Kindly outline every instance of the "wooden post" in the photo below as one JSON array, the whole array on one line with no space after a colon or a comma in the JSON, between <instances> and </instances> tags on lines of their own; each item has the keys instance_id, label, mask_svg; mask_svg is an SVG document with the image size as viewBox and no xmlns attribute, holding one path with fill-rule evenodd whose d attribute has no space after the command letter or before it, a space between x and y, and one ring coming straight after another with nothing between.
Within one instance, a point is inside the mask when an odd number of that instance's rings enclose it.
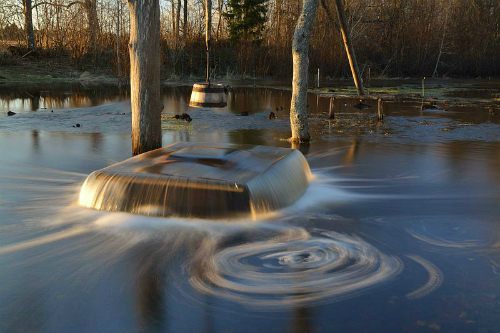
<instances>
[{"instance_id":1,"label":"wooden post","mask_svg":"<svg viewBox=\"0 0 500 333\"><path fill-rule=\"evenodd\" d=\"M161 147L162 140L161 123L161 113L162 107L160 97L160 11L159 0L128 0L130 11L130 39L129 43L130 59L131 104L132 110L132 154L137 155Z\"/></svg>"},{"instance_id":2,"label":"wooden post","mask_svg":"<svg viewBox=\"0 0 500 333\"><path fill-rule=\"evenodd\" d=\"M379 121L383 120L383 115L384 117L383 110L383 101L380 97L380 99L378 99L378 103L377 118Z\"/></svg>"},{"instance_id":3,"label":"wooden post","mask_svg":"<svg viewBox=\"0 0 500 333\"><path fill-rule=\"evenodd\" d=\"M370 94L371 82L371 67L369 67L368 70L368 95Z\"/></svg>"},{"instance_id":4,"label":"wooden post","mask_svg":"<svg viewBox=\"0 0 500 333\"><path fill-rule=\"evenodd\" d=\"M209 52L210 48L211 32L211 8L212 0L206 0L205 3L205 10L206 18L205 16L206 30L206 52L207 60L206 77L206 81L207 85L210 85L210 73Z\"/></svg>"},{"instance_id":5,"label":"wooden post","mask_svg":"<svg viewBox=\"0 0 500 333\"><path fill-rule=\"evenodd\" d=\"M320 86L320 70L318 67L317 76L317 88L321 87Z\"/></svg>"},{"instance_id":6,"label":"wooden post","mask_svg":"<svg viewBox=\"0 0 500 333\"><path fill-rule=\"evenodd\" d=\"M331 120L335 118L334 105L335 98L333 97L331 99L330 97L329 113L329 117L327 117Z\"/></svg>"},{"instance_id":7,"label":"wooden post","mask_svg":"<svg viewBox=\"0 0 500 333\"><path fill-rule=\"evenodd\" d=\"M340 28L344 44L348 58L351 70L358 95L364 95L364 90L354 50L352 44L345 16L345 12L343 2L343 0L334 0L336 6ZM330 11L326 0L322 0L322 5L331 21L333 22L333 18Z\"/></svg>"}]
</instances>

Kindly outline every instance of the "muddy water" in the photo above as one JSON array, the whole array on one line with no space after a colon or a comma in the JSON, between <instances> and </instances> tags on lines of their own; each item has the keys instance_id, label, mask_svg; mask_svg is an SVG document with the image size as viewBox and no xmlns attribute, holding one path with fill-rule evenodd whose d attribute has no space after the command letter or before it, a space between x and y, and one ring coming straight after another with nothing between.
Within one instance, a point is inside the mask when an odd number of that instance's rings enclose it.
<instances>
[{"instance_id":1,"label":"muddy water","mask_svg":"<svg viewBox=\"0 0 500 333\"><path fill-rule=\"evenodd\" d=\"M80 186L90 172L130 157L130 108L125 96L95 90L95 103L52 109L18 109L18 115L0 118L0 332L201 332L322 332L329 331L402 332L496 332L500 303L500 115L490 115L484 105L453 105L422 111L418 102L387 104L384 123L377 123L374 109L357 110L348 103L336 100L336 120L325 120L329 100L309 95L311 133L315 141L309 146L297 147L305 154L314 177L307 193L293 206L261 219L205 220L174 218L151 218L124 213L101 212L79 207L76 203ZM234 88L226 110L189 109L188 104L189 88L164 88L164 145L177 141L245 143L290 147L288 122L289 92L272 89ZM190 124L173 119L173 114L187 112L194 118ZM267 120L270 109L277 113L277 120ZM249 117L237 116L241 111L249 111Z\"/></svg>"}]
</instances>

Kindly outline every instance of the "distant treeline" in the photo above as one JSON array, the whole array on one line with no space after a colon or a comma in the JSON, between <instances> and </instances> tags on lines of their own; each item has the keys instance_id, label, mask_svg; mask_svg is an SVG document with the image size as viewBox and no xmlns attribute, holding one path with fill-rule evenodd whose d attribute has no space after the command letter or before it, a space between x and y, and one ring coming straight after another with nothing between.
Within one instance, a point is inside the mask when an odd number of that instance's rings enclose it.
<instances>
[{"instance_id":1,"label":"distant treeline","mask_svg":"<svg viewBox=\"0 0 500 333\"><path fill-rule=\"evenodd\" d=\"M346 14L360 69L364 78L370 77L443 76L500 76L500 0L345 0ZM122 76L126 78L128 67L128 33L129 25L128 8L124 0L3 0L0 9L0 38L3 42L3 57L9 44L30 50L30 19L32 27L32 36L38 57L69 57L75 66L80 67L90 63L98 67L107 67L117 71L117 54L120 58ZM219 77L256 76L292 77L291 45L293 33L301 4L301 0L269 0L264 2L267 9L265 23L258 42L249 38L236 41L230 37L228 12L232 3L239 0L214 0L212 8L212 40L211 61L214 75ZM160 0L162 11L161 19L162 25L161 40L162 72L165 77L203 76L205 70L204 31L204 0ZM311 41L310 56L310 74L320 69L322 77L336 78L351 76L337 23L328 18L324 9L320 8ZM332 0L327 2L332 13L336 14ZM117 53L117 31L120 35L119 53ZM27 12L31 7L31 20Z\"/></svg>"}]
</instances>

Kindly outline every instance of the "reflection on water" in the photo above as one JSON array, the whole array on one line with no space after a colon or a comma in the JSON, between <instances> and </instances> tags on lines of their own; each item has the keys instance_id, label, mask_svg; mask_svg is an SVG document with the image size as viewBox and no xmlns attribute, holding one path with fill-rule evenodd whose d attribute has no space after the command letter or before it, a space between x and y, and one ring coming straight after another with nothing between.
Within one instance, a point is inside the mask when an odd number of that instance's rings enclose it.
<instances>
[{"instance_id":1,"label":"reflection on water","mask_svg":"<svg viewBox=\"0 0 500 333\"><path fill-rule=\"evenodd\" d=\"M419 115L418 107L391 105L383 124L371 123L374 114L345 106L336 123L321 119L322 98L309 103L313 113L311 126L316 142L298 148L306 155L314 176L311 186L302 198L290 208L257 220L234 221L158 218L85 209L76 204L81 183L93 171L131 157L129 125L119 104L62 113L69 124L81 122L84 128L74 129L65 123L42 119L46 111L31 112L28 104L25 115L0 119L0 289L0 332L144 332L228 332L329 332L383 332L392 331L495 332L498 326L500 257L500 143L495 139L496 121L477 115L477 110ZM165 120L164 145L177 141L247 143L291 147L287 140L287 92L244 88L233 107L216 113L206 109L193 110L193 123L186 125ZM178 109L172 108L172 114L187 106L188 90L179 89L163 96L177 102ZM265 110L281 106L277 121L268 121ZM253 109L249 117L236 116L248 103ZM85 130L92 120L100 124L99 131ZM478 126L457 126L467 120L477 120ZM457 128L446 132L438 129L452 124Z\"/></svg>"},{"instance_id":2,"label":"reflection on water","mask_svg":"<svg viewBox=\"0 0 500 333\"><path fill-rule=\"evenodd\" d=\"M127 90L119 90L115 87L111 86L102 87L98 86L83 86L79 84L63 83L65 84L50 83L52 84L27 84L19 86L2 86L0 93L0 112L4 113L9 110L16 112L21 112L36 111L42 109L52 110L74 108L95 106L130 98Z\"/></svg>"},{"instance_id":3,"label":"reflection on water","mask_svg":"<svg viewBox=\"0 0 500 333\"><path fill-rule=\"evenodd\" d=\"M125 89L120 90L113 86L84 86L77 84L51 84L44 85L3 86L0 92L0 113L4 115L8 110L20 113L41 110L54 110L92 107L130 99L129 91ZM216 112L239 114L246 111L251 114L268 110L283 115L287 114L290 107L291 91L266 88L232 87L228 96L228 105L223 108L212 110ZM189 102L192 88L188 86L163 86L162 91L162 101L165 107L163 113L170 115L186 113L190 114L199 112L199 108L190 107ZM308 99L309 107L314 113L318 110L328 112L329 100L318 95L310 95Z\"/></svg>"}]
</instances>

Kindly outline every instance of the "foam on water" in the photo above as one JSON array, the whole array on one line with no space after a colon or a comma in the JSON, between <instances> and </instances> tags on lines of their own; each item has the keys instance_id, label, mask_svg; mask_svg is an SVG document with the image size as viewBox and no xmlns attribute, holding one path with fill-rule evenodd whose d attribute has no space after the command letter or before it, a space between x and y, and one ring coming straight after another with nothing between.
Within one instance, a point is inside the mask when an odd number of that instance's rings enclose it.
<instances>
[{"instance_id":1,"label":"foam on water","mask_svg":"<svg viewBox=\"0 0 500 333\"><path fill-rule=\"evenodd\" d=\"M98 257L103 264L111 262L136 245L155 239L172 243L168 246L182 248L182 244L192 242L197 250L186 262L189 285L198 293L236 302L261 310L281 310L297 306L339 301L365 293L394 279L404 269L403 261L394 254L384 252L358 235L320 229L308 229L290 226L289 222L319 219L333 224L346 219L338 215L321 213L337 205L370 199L378 200L385 197L377 194L361 195L339 187L342 180L324 172L313 171L310 185L305 194L291 206L277 211L260 214L252 214L236 219L201 219L177 217L150 217L121 212L108 212L84 208L77 205L78 192L85 175L41 169L33 174L16 175L14 183L9 177L8 185L15 191L29 191L28 199L24 208L36 210L41 218L34 220L26 220L24 228L17 231L24 236L0 246L0 255L6 255L69 239L74 239L66 251L85 248L85 255ZM423 258L411 254L407 257L418 263L428 272L429 278L421 287L407 294L407 298L411 300L426 296L437 289L443 280L443 275L437 267ZM95 271L97 266L84 268L89 271ZM498 266L495 261L492 265L495 272ZM48 251L45 256L56 255ZM424 238L415 237L419 242ZM58 254L62 250L56 247Z\"/></svg>"},{"instance_id":2,"label":"foam on water","mask_svg":"<svg viewBox=\"0 0 500 333\"><path fill-rule=\"evenodd\" d=\"M494 230L486 228L484 224L477 223L474 219L465 218L461 216L449 216L439 217L423 216L419 217L408 218L406 230L411 236L421 242L428 244L433 251L446 252L452 252L456 254L464 252L479 252L483 253L493 250L498 239L498 233Z\"/></svg>"},{"instance_id":3,"label":"foam on water","mask_svg":"<svg viewBox=\"0 0 500 333\"><path fill-rule=\"evenodd\" d=\"M421 287L407 294L406 297L411 300L421 298L429 294L438 288L439 288L443 281L443 273L433 264L429 261L419 256L415 255L408 255L407 257L413 260L421 265L428 273L429 278L427 282Z\"/></svg>"},{"instance_id":4,"label":"foam on water","mask_svg":"<svg viewBox=\"0 0 500 333\"><path fill-rule=\"evenodd\" d=\"M26 215L31 215L34 210L40 218L33 225L33 229L42 225L47 228L53 228L60 236L47 236L43 240L25 243L34 245L62 239L62 235L72 236L77 234L72 231L63 231L61 227L75 228L80 232L102 230L107 232L118 233L126 231L142 231L144 235L154 232L159 229L173 227L198 228L209 232L218 234L221 230L231 231L236 224L238 229L253 226L257 222L266 224L293 219L306 219L317 216L318 209L329 207L358 200L373 199L383 199L381 195L368 195L351 192L338 186L340 180L326 173L313 171L310 184L304 195L292 205L283 209L275 211L263 211L236 218L203 219L179 217L151 217L119 212L108 212L82 208L77 205L80 187L86 175L56 170L39 168L35 170L31 166L17 167L23 172L13 175L4 175L3 179L8 180L3 187L15 191L30 192L23 205L16 207L17 212L22 210ZM328 214L320 218L327 220L339 218ZM30 224L24 223L25 229L30 228Z\"/></svg>"},{"instance_id":5,"label":"foam on water","mask_svg":"<svg viewBox=\"0 0 500 333\"><path fill-rule=\"evenodd\" d=\"M208 239L193 262L192 276L189 281L192 286L201 293L237 302L260 309L268 309L317 304L325 301L332 302L355 296L387 281L399 274L403 267L401 260L394 256L384 254L370 244L358 237L325 230L315 230L311 233L302 228L285 228L268 240L231 244L230 235L215 240Z\"/></svg>"}]
</instances>

